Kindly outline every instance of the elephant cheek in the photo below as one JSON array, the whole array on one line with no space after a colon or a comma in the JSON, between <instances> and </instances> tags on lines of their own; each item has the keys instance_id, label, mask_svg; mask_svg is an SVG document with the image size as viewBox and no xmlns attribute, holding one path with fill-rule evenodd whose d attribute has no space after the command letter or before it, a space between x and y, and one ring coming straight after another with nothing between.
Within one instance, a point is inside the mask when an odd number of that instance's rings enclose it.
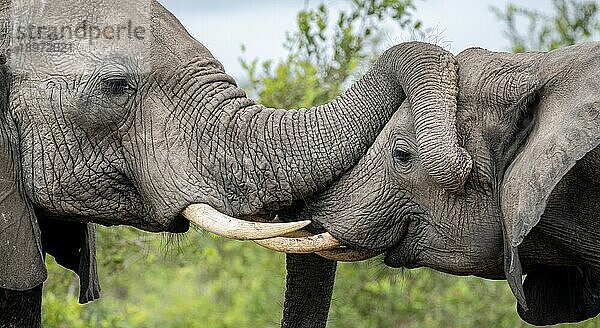
<instances>
[{"instance_id":1,"label":"elephant cheek","mask_svg":"<svg viewBox=\"0 0 600 328\"><path fill-rule=\"evenodd\" d=\"M406 234L407 227L411 220L409 217L401 215L390 215L385 211L372 211L366 208L351 212L342 212L333 218L329 217L319 217L312 219L322 224L322 226L336 238L345 244L351 247L359 250L378 251L382 251L392 247L402 241Z\"/></svg>"}]
</instances>

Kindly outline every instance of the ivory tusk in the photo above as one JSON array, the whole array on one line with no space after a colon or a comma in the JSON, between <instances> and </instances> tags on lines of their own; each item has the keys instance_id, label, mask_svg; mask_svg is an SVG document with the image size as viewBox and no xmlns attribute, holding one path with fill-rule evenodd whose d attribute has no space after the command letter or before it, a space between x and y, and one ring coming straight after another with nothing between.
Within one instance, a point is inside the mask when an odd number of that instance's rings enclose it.
<instances>
[{"instance_id":1,"label":"ivory tusk","mask_svg":"<svg viewBox=\"0 0 600 328\"><path fill-rule=\"evenodd\" d=\"M382 253L378 252L359 251L346 248L339 248L325 251L315 252L320 256L330 260L342 262L354 262L366 260L378 255Z\"/></svg>"},{"instance_id":2,"label":"ivory tusk","mask_svg":"<svg viewBox=\"0 0 600 328\"><path fill-rule=\"evenodd\" d=\"M266 248L280 252L291 253L311 253L339 248L342 244L329 233L323 233L317 235L293 238L280 237L258 240L254 240L254 242Z\"/></svg>"},{"instance_id":3,"label":"ivory tusk","mask_svg":"<svg viewBox=\"0 0 600 328\"><path fill-rule=\"evenodd\" d=\"M381 254L381 252L358 251L347 248L344 246L339 246L332 249L314 252L318 255L330 260L342 262L355 262L365 260ZM304 237L314 237L315 235L305 230L298 230L282 236L283 243L289 242L289 239L301 239ZM267 248L274 249L270 243L269 246L261 245ZM262 240L255 240L255 242L261 244ZM282 251L280 246L276 251Z\"/></svg>"},{"instance_id":4,"label":"ivory tusk","mask_svg":"<svg viewBox=\"0 0 600 328\"><path fill-rule=\"evenodd\" d=\"M245 240L266 239L276 237L299 230L311 223L309 220L285 223L272 223L254 222L237 219L226 215L218 211L206 204L192 204L185 209L182 213L184 217L199 227L203 229L223 237L240 240Z\"/></svg>"}]
</instances>

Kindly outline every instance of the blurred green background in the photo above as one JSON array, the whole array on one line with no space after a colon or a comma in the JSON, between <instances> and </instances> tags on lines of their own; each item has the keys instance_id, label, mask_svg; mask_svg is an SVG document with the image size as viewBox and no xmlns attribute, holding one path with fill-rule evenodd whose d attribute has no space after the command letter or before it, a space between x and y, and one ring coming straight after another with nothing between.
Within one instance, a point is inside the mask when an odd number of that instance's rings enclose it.
<instances>
[{"instance_id":1,"label":"blurred green background","mask_svg":"<svg viewBox=\"0 0 600 328\"><path fill-rule=\"evenodd\" d=\"M249 242L228 241L194 229L183 235L152 234L125 227L100 228L97 236L99 269L103 292L100 300L84 305L77 304L78 281L75 275L59 266L48 256L49 278L44 287L43 325L49 327L277 327L281 316L285 277L285 256L264 249ZM249 94L267 106L286 108L308 107L326 102L337 95L366 70L382 49L383 32L378 23L389 18L417 39L432 41L431 32L414 14L419 3L411 0L346 0L345 10L330 11L325 3L312 3L297 14L297 29L288 32L284 46L289 55L280 60L239 58L247 77L245 88ZM385 267L380 258L360 263L339 265L328 327L525 327L516 313L514 298L504 281L492 281L471 277L455 277L427 269L395 270ZM533 9L510 4L503 8L491 8L511 45L510 51L548 50L585 40L597 39L600 34L599 6L597 1L552 0L553 12L539 12ZM576 326L600 328L600 321L592 319Z\"/></svg>"}]
</instances>

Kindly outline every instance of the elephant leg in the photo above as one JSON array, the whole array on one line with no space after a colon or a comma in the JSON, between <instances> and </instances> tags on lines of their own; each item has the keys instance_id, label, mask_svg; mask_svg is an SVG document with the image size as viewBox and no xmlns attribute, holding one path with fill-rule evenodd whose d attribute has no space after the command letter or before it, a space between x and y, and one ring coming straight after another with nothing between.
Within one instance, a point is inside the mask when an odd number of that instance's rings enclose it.
<instances>
[{"instance_id":1,"label":"elephant leg","mask_svg":"<svg viewBox=\"0 0 600 328\"><path fill-rule=\"evenodd\" d=\"M42 283L33 289L22 291L17 291L0 288L0 327L3 328L34 328L41 327L41 314L42 292Z\"/></svg>"},{"instance_id":2,"label":"elephant leg","mask_svg":"<svg viewBox=\"0 0 600 328\"><path fill-rule=\"evenodd\" d=\"M336 268L336 262L321 257L315 254L286 254L286 266L287 272L284 311L281 326L285 328L320 328L326 326L327 320L334 284Z\"/></svg>"}]
</instances>

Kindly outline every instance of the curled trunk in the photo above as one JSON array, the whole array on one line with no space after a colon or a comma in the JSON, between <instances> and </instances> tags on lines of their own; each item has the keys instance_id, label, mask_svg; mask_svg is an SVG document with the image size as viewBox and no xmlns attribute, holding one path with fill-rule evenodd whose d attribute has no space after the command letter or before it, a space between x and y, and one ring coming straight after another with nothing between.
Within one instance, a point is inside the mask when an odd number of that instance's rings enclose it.
<instances>
[{"instance_id":1,"label":"curled trunk","mask_svg":"<svg viewBox=\"0 0 600 328\"><path fill-rule=\"evenodd\" d=\"M409 95L414 123L418 148L423 165L429 174L444 188L450 191L457 192L462 189L472 168L472 159L466 150L459 146L455 122L456 118L458 85L457 63L454 57L446 53L438 54L438 63L440 71L438 84L425 87L421 90L409 91ZM423 72L422 79L427 80L427 72ZM430 60L435 61L436 57ZM420 95L423 98L417 99Z\"/></svg>"}]
</instances>

